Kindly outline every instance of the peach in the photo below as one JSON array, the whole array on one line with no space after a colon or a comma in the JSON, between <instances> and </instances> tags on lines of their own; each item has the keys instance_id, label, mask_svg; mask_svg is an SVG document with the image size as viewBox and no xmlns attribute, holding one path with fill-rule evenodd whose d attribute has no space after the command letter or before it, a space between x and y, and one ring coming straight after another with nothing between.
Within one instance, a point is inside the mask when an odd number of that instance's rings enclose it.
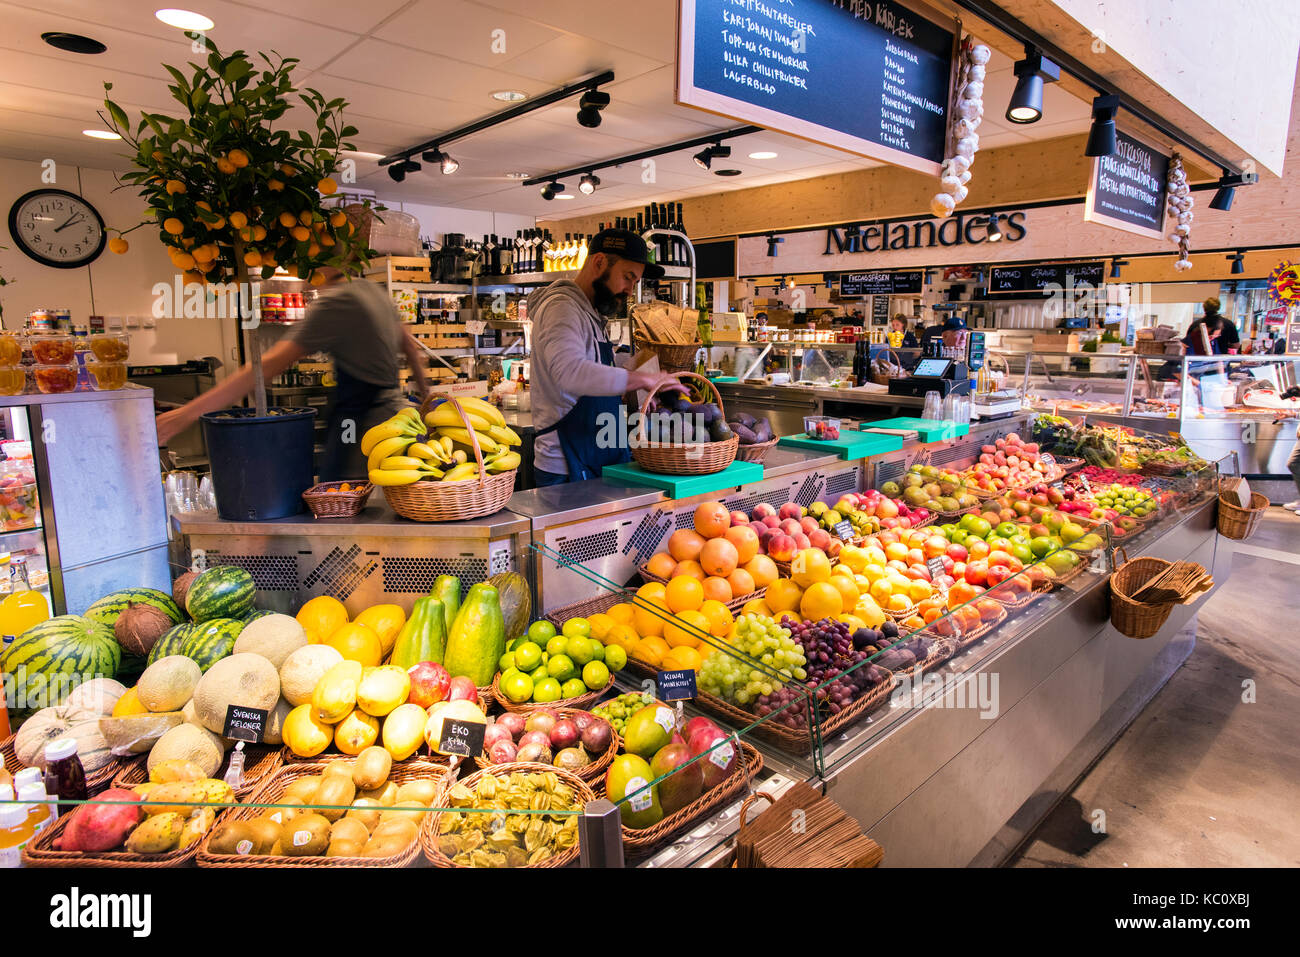
<instances>
[{"instance_id":1,"label":"peach","mask_svg":"<svg viewBox=\"0 0 1300 957\"><path fill-rule=\"evenodd\" d=\"M790 536L783 534L775 534L769 540L767 546L767 553L774 561L788 562L792 560L798 548L796 541Z\"/></svg>"}]
</instances>

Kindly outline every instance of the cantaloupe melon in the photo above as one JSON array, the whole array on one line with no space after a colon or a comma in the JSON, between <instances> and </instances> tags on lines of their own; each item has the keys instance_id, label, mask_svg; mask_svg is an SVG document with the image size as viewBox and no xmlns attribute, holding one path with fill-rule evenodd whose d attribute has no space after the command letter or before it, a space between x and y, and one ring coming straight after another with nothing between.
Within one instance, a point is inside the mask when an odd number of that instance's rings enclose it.
<instances>
[{"instance_id":1,"label":"cantaloupe melon","mask_svg":"<svg viewBox=\"0 0 1300 957\"><path fill-rule=\"evenodd\" d=\"M272 710L280 698L280 684L277 671L268 660L259 655L248 653L238 653L218 661L203 675L194 692L195 714L203 727L217 735L223 732L228 707L232 705L261 710Z\"/></svg>"},{"instance_id":2,"label":"cantaloupe melon","mask_svg":"<svg viewBox=\"0 0 1300 957\"><path fill-rule=\"evenodd\" d=\"M191 699L202 676L202 669L196 661L184 655L168 655L148 666L141 676L136 687L136 693L141 703L152 712L168 712L180 710Z\"/></svg>"},{"instance_id":3,"label":"cantaloupe melon","mask_svg":"<svg viewBox=\"0 0 1300 957\"><path fill-rule=\"evenodd\" d=\"M309 644L292 652L283 663L279 672L282 696L293 706L309 703L317 683L329 669L343 660L342 654L331 646L320 644Z\"/></svg>"},{"instance_id":4,"label":"cantaloupe melon","mask_svg":"<svg viewBox=\"0 0 1300 957\"><path fill-rule=\"evenodd\" d=\"M286 699L280 698L267 720L263 732L262 743L270 745L279 746L283 744L282 733L284 722L293 707Z\"/></svg>"},{"instance_id":5,"label":"cantaloupe melon","mask_svg":"<svg viewBox=\"0 0 1300 957\"><path fill-rule=\"evenodd\" d=\"M147 767L150 771L161 762L171 760L184 760L192 762L201 768L206 777L214 777L219 769L224 756L223 744L218 736L199 726L188 724L181 724L165 733L152 748L147 759Z\"/></svg>"},{"instance_id":6,"label":"cantaloupe melon","mask_svg":"<svg viewBox=\"0 0 1300 957\"><path fill-rule=\"evenodd\" d=\"M295 618L281 614L269 614L247 624L234 643L233 653L252 653L264 656L278 671L292 652L309 644L307 631Z\"/></svg>"},{"instance_id":7,"label":"cantaloupe melon","mask_svg":"<svg viewBox=\"0 0 1300 957\"><path fill-rule=\"evenodd\" d=\"M118 701L127 691L124 685L112 678L96 678L81 683L62 702L63 706L97 711L102 715L107 715L112 713Z\"/></svg>"}]
</instances>

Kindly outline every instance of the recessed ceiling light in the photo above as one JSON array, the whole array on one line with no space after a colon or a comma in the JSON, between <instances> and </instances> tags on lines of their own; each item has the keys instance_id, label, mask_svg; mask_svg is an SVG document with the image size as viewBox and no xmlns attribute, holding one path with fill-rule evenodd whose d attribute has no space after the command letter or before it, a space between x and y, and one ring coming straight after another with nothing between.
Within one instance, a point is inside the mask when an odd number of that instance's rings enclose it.
<instances>
[{"instance_id":1,"label":"recessed ceiling light","mask_svg":"<svg viewBox=\"0 0 1300 957\"><path fill-rule=\"evenodd\" d=\"M759 160L775 159L778 155L775 151L759 151L748 154L750 159Z\"/></svg>"},{"instance_id":2,"label":"recessed ceiling light","mask_svg":"<svg viewBox=\"0 0 1300 957\"><path fill-rule=\"evenodd\" d=\"M566 200L572 200L575 198L573 194L565 193L561 193L556 196L555 199Z\"/></svg>"},{"instance_id":3,"label":"recessed ceiling light","mask_svg":"<svg viewBox=\"0 0 1300 957\"><path fill-rule=\"evenodd\" d=\"M121 136L117 133L109 130L93 129L82 130L84 136L105 140L120 140Z\"/></svg>"},{"instance_id":4,"label":"recessed ceiling light","mask_svg":"<svg viewBox=\"0 0 1300 957\"><path fill-rule=\"evenodd\" d=\"M174 8L165 8L155 11L155 17L165 24L182 30L203 32L211 30L214 26L214 21L204 15L186 10Z\"/></svg>"},{"instance_id":5,"label":"recessed ceiling light","mask_svg":"<svg viewBox=\"0 0 1300 957\"><path fill-rule=\"evenodd\" d=\"M41 34L42 40L53 47L69 52L91 55L106 52L106 45L95 39L72 33L54 31Z\"/></svg>"},{"instance_id":6,"label":"recessed ceiling light","mask_svg":"<svg viewBox=\"0 0 1300 957\"><path fill-rule=\"evenodd\" d=\"M729 177L741 175L742 170L734 169L723 169L714 171L715 175Z\"/></svg>"},{"instance_id":7,"label":"recessed ceiling light","mask_svg":"<svg viewBox=\"0 0 1300 957\"><path fill-rule=\"evenodd\" d=\"M501 90L492 92L491 95L494 99L505 102L517 102L526 99L526 94L520 91L514 90Z\"/></svg>"},{"instance_id":8,"label":"recessed ceiling light","mask_svg":"<svg viewBox=\"0 0 1300 957\"><path fill-rule=\"evenodd\" d=\"M531 174L527 172L519 172L508 172L504 175L509 179L521 180L529 178Z\"/></svg>"}]
</instances>

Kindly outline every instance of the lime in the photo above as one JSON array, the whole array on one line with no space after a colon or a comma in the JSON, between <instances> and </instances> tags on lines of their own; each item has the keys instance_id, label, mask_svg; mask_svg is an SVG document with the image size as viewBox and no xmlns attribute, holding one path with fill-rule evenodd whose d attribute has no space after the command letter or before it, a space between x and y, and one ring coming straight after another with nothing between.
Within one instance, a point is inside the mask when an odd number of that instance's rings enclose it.
<instances>
[{"instance_id":1,"label":"lime","mask_svg":"<svg viewBox=\"0 0 1300 957\"><path fill-rule=\"evenodd\" d=\"M604 660L605 656L605 646L595 639L591 640L592 652L592 660Z\"/></svg>"},{"instance_id":2,"label":"lime","mask_svg":"<svg viewBox=\"0 0 1300 957\"><path fill-rule=\"evenodd\" d=\"M561 688L561 698L573 698L587 693L588 689L582 679L578 678L574 678L564 682Z\"/></svg>"},{"instance_id":3,"label":"lime","mask_svg":"<svg viewBox=\"0 0 1300 957\"><path fill-rule=\"evenodd\" d=\"M537 620L530 625L527 631L527 637L540 645L544 644L556 635L557 631L554 625L550 622L546 620Z\"/></svg>"},{"instance_id":4,"label":"lime","mask_svg":"<svg viewBox=\"0 0 1300 957\"><path fill-rule=\"evenodd\" d=\"M540 665L528 674L535 683L540 682L551 676L545 665Z\"/></svg>"},{"instance_id":5,"label":"lime","mask_svg":"<svg viewBox=\"0 0 1300 957\"><path fill-rule=\"evenodd\" d=\"M540 664L542 659L542 649L537 643L526 640L512 650L515 666L525 672L530 672Z\"/></svg>"},{"instance_id":6,"label":"lime","mask_svg":"<svg viewBox=\"0 0 1300 957\"><path fill-rule=\"evenodd\" d=\"M596 641L583 637L575 636L569 638L566 655L580 668L593 659L594 655L591 649L593 645L599 645Z\"/></svg>"},{"instance_id":7,"label":"lime","mask_svg":"<svg viewBox=\"0 0 1300 957\"><path fill-rule=\"evenodd\" d=\"M562 634L569 637L588 637L592 631L589 623L585 618L577 617L567 620L564 624L561 630Z\"/></svg>"},{"instance_id":8,"label":"lime","mask_svg":"<svg viewBox=\"0 0 1300 957\"><path fill-rule=\"evenodd\" d=\"M498 670L504 672L515 668L516 664L513 652L507 650L500 658L498 662Z\"/></svg>"},{"instance_id":9,"label":"lime","mask_svg":"<svg viewBox=\"0 0 1300 957\"><path fill-rule=\"evenodd\" d=\"M604 663L608 670L616 672L621 670L626 666L627 660L627 656L625 651L621 646L611 645L605 649L605 656Z\"/></svg>"},{"instance_id":10,"label":"lime","mask_svg":"<svg viewBox=\"0 0 1300 957\"><path fill-rule=\"evenodd\" d=\"M509 651L514 651L519 644L526 640L526 636L520 636L520 637L512 639L507 643L506 650Z\"/></svg>"},{"instance_id":11,"label":"lime","mask_svg":"<svg viewBox=\"0 0 1300 957\"><path fill-rule=\"evenodd\" d=\"M610 675L609 668L601 661L591 661L584 666L582 673L582 679L588 689L593 690L602 689L608 683Z\"/></svg>"},{"instance_id":12,"label":"lime","mask_svg":"<svg viewBox=\"0 0 1300 957\"><path fill-rule=\"evenodd\" d=\"M578 673L572 659L563 654L552 656L546 667L550 676L562 681L568 680Z\"/></svg>"},{"instance_id":13,"label":"lime","mask_svg":"<svg viewBox=\"0 0 1300 957\"><path fill-rule=\"evenodd\" d=\"M567 654L568 638L564 636L555 636L547 641L545 649L549 655L554 656Z\"/></svg>"},{"instance_id":14,"label":"lime","mask_svg":"<svg viewBox=\"0 0 1300 957\"><path fill-rule=\"evenodd\" d=\"M534 694L534 680L526 674L514 672L507 676L503 676L500 685L502 693L513 703L519 704L528 701Z\"/></svg>"},{"instance_id":15,"label":"lime","mask_svg":"<svg viewBox=\"0 0 1300 957\"><path fill-rule=\"evenodd\" d=\"M558 700L562 697L561 683L554 678L548 677L534 684L533 693L533 701L540 703L546 703Z\"/></svg>"}]
</instances>

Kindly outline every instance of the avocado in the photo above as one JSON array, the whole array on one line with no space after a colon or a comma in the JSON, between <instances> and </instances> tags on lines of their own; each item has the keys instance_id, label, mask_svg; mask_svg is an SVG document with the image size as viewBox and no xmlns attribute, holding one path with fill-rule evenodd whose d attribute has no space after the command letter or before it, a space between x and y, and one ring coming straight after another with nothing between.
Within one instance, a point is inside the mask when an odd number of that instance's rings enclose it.
<instances>
[{"instance_id":1,"label":"avocado","mask_svg":"<svg viewBox=\"0 0 1300 957\"><path fill-rule=\"evenodd\" d=\"M728 441L736 435L724 420L719 417L711 422L709 426L709 434L712 441L717 442Z\"/></svg>"}]
</instances>

